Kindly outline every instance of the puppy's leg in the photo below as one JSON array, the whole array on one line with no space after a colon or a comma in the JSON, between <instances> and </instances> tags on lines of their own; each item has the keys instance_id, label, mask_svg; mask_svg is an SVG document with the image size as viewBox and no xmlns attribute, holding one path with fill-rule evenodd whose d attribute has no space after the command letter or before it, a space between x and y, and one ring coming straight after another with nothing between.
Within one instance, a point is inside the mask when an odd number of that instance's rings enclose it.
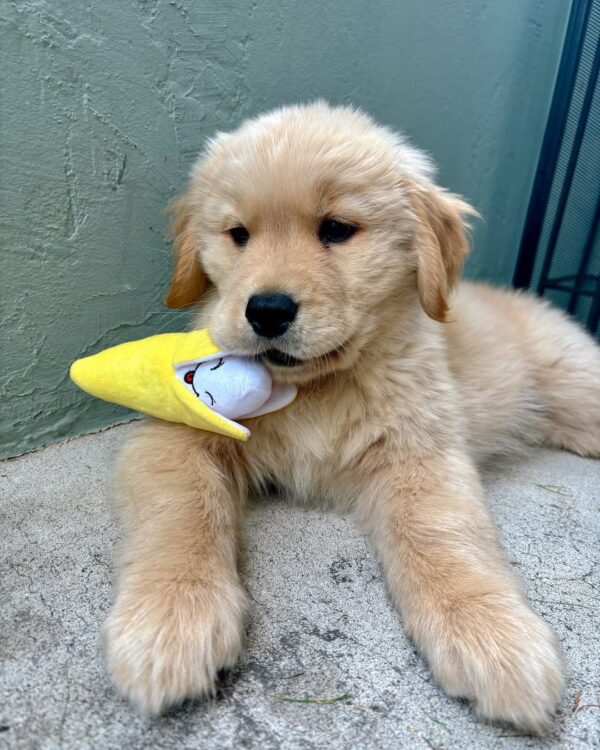
<instances>
[{"instance_id":1,"label":"puppy's leg","mask_svg":"<svg viewBox=\"0 0 600 750\"><path fill-rule=\"evenodd\" d=\"M236 554L242 486L234 484L231 472L205 447L199 433L182 426L151 422L138 429L122 454L117 487L117 500L124 527L124 538L116 559L116 600L103 628L103 643L109 670L119 690L144 713L156 714L184 699L212 693L217 670L234 664L240 652L245 602L236 567Z\"/></svg>"},{"instance_id":2,"label":"puppy's leg","mask_svg":"<svg viewBox=\"0 0 600 750\"><path fill-rule=\"evenodd\" d=\"M600 346L579 326L556 310L544 309L532 331L538 336L535 345L537 351L538 377L542 400L549 416L549 425L545 437L545 443L569 450L584 456L600 457Z\"/></svg>"},{"instance_id":3,"label":"puppy's leg","mask_svg":"<svg viewBox=\"0 0 600 750\"><path fill-rule=\"evenodd\" d=\"M427 658L435 678L450 695L465 697L473 701L478 714L485 718L509 721L520 727L540 733L547 728L563 692L562 664L557 639L549 627L529 608L524 595L502 552L494 525L483 503L478 478L469 460L458 454L399 463L365 491L362 512L371 531L386 573L391 594L400 611L407 632Z\"/></svg>"}]
</instances>

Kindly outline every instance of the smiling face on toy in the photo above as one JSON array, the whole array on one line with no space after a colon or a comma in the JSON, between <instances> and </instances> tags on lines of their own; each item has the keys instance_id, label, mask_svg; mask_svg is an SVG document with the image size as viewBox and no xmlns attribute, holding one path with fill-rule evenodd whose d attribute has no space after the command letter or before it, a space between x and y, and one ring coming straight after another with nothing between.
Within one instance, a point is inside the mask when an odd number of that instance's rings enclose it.
<instances>
[{"instance_id":1,"label":"smiling face on toy","mask_svg":"<svg viewBox=\"0 0 600 750\"><path fill-rule=\"evenodd\" d=\"M197 396L205 403L212 408L217 405L217 400L212 391L216 392L220 402L224 401L223 400L220 393L223 382L220 378L211 375L223 366L225 362L221 356L216 362L212 361L198 364L194 369L187 372L184 377L185 382L191 385ZM221 409L219 404L217 410ZM213 391L208 390L209 386Z\"/></svg>"},{"instance_id":2,"label":"smiling face on toy","mask_svg":"<svg viewBox=\"0 0 600 750\"><path fill-rule=\"evenodd\" d=\"M240 418L255 411L263 405L271 394L272 386L268 371L257 362L226 356L198 363L194 368L192 364L183 376L184 382L191 387L200 400L215 412L232 419Z\"/></svg>"}]
</instances>

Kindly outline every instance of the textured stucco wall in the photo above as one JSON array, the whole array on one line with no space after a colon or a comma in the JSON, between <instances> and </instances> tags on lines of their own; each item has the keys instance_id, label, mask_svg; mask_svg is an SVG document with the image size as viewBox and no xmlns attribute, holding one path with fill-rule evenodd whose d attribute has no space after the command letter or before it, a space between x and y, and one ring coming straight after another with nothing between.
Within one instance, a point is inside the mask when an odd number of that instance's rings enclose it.
<instances>
[{"instance_id":1,"label":"textured stucco wall","mask_svg":"<svg viewBox=\"0 0 600 750\"><path fill-rule=\"evenodd\" d=\"M406 131L439 162L442 183L466 195L486 217L475 233L476 250L467 268L470 274L506 281L510 278L568 12L567 0L438 0L358 0L352 2L317 0L164 0L90 3L67 0L0 2L1 93L0 112L0 286L0 454L10 455L117 420L127 412L85 397L67 381L67 366L73 358L122 341L181 326L186 318L161 309L170 260L163 207L181 187L191 163L205 137L267 107L322 96L334 102L355 102L385 122Z\"/></svg>"}]
</instances>

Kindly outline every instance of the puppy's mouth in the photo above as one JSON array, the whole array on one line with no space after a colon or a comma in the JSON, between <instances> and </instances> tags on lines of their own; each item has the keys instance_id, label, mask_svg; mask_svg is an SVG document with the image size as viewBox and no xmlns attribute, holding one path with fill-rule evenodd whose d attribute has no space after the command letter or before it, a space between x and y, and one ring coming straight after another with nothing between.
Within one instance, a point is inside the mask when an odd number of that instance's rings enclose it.
<instances>
[{"instance_id":1,"label":"puppy's mouth","mask_svg":"<svg viewBox=\"0 0 600 750\"><path fill-rule=\"evenodd\" d=\"M282 367L296 367L303 364L304 360L299 359L277 349L269 349L261 356L272 364Z\"/></svg>"},{"instance_id":2,"label":"puppy's mouth","mask_svg":"<svg viewBox=\"0 0 600 750\"><path fill-rule=\"evenodd\" d=\"M289 368L298 367L307 364L314 365L321 361L334 362L342 353L347 348L347 342L324 354L318 356L305 359L300 359L278 349L269 349L260 356L274 366Z\"/></svg>"}]
</instances>

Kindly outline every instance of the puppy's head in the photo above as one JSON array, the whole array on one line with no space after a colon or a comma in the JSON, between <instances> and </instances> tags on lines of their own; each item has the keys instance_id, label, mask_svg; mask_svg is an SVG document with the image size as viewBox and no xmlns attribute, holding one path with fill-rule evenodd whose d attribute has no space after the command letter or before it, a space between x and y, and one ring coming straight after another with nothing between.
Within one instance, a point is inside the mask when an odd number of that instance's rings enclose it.
<instances>
[{"instance_id":1,"label":"puppy's head","mask_svg":"<svg viewBox=\"0 0 600 750\"><path fill-rule=\"evenodd\" d=\"M353 365L362 351L380 332L384 309L415 309L416 299L429 317L443 322L448 308L448 295L459 274L468 247L463 216L475 213L466 203L434 186L430 161L396 135L358 111L319 104L282 109L250 121L233 133L217 135L195 166L186 194L173 203L176 262L166 304L178 308L198 301L208 287L215 288L208 321L212 335L221 348L234 353L261 357L277 379L298 382Z\"/></svg>"}]
</instances>

